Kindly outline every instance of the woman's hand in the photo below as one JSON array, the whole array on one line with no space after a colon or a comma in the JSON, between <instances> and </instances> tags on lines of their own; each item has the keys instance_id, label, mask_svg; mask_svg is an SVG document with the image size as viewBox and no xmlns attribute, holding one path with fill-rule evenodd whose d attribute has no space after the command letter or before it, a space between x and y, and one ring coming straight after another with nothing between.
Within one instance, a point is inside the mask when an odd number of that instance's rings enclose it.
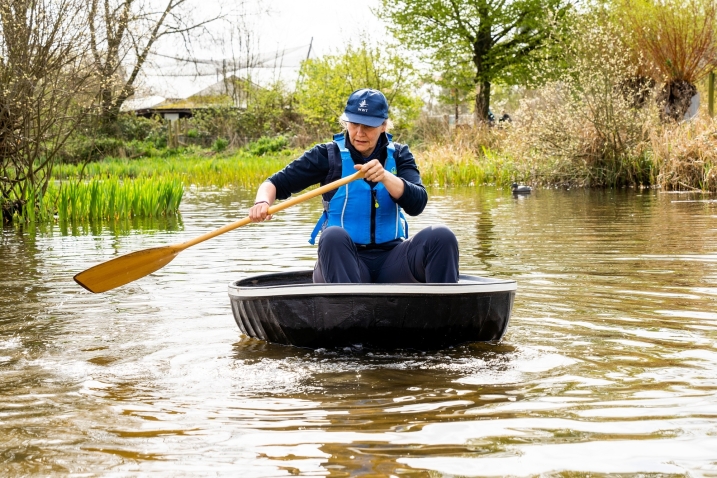
<instances>
[{"instance_id":1,"label":"woman's hand","mask_svg":"<svg viewBox=\"0 0 717 478\"><path fill-rule=\"evenodd\" d=\"M386 173L384 168L378 159L374 159L362 165L356 165L353 167L357 170L360 170L364 172L364 178L368 181L377 183L379 182L383 182Z\"/></svg>"},{"instance_id":2,"label":"woman's hand","mask_svg":"<svg viewBox=\"0 0 717 478\"><path fill-rule=\"evenodd\" d=\"M249 209L249 217L252 222L260 222L271 219L273 216L268 214L269 207L272 205L276 198L276 187L269 181L265 181L258 189L254 205Z\"/></svg>"},{"instance_id":3,"label":"woman's hand","mask_svg":"<svg viewBox=\"0 0 717 478\"><path fill-rule=\"evenodd\" d=\"M255 204L250 208L249 213L249 217L252 222L261 222L266 220L270 220L273 216L268 214L269 204L263 201Z\"/></svg>"},{"instance_id":4,"label":"woman's hand","mask_svg":"<svg viewBox=\"0 0 717 478\"><path fill-rule=\"evenodd\" d=\"M386 171L378 159L374 159L362 165L356 165L353 167L357 170L362 170L364 173L364 179L376 183L381 182L389 193L394 199L400 199L404 192L405 185L403 180L391 173Z\"/></svg>"}]
</instances>

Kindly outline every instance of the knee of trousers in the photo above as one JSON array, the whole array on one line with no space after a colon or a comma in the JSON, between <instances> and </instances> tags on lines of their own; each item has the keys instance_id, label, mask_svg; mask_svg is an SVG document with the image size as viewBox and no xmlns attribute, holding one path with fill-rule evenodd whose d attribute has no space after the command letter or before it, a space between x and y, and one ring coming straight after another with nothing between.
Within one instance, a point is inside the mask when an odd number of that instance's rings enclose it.
<instances>
[{"instance_id":1,"label":"knee of trousers","mask_svg":"<svg viewBox=\"0 0 717 478\"><path fill-rule=\"evenodd\" d=\"M428 240L433 243L458 248L458 242L455 235L451 229L444 225L434 225L419 232L418 234L425 232L428 237Z\"/></svg>"},{"instance_id":2,"label":"knee of trousers","mask_svg":"<svg viewBox=\"0 0 717 478\"><path fill-rule=\"evenodd\" d=\"M319 242L319 250L323 249L327 247L334 247L340 245L353 245L353 242L346 230L338 226L332 226L325 229L321 234Z\"/></svg>"}]
</instances>

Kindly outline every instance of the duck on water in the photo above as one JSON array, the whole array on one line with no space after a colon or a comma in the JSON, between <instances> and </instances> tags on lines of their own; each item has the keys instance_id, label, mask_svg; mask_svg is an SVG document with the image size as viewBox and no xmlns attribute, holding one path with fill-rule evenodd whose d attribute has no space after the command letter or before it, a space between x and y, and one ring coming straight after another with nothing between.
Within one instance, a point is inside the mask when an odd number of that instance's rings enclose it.
<instances>
[{"instance_id":1,"label":"duck on water","mask_svg":"<svg viewBox=\"0 0 717 478\"><path fill-rule=\"evenodd\" d=\"M517 185L519 184L514 182L511 186L511 190L513 194L530 194L532 191L532 187L524 185Z\"/></svg>"}]
</instances>

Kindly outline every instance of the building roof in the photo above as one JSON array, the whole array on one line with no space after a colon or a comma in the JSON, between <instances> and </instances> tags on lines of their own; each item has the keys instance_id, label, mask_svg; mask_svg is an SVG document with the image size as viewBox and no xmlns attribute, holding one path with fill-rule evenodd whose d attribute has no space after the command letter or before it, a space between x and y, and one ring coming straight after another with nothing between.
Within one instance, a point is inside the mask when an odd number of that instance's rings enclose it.
<instances>
[{"instance_id":1,"label":"building roof","mask_svg":"<svg viewBox=\"0 0 717 478\"><path fill-rule=\"evenodd\" d=\"M166 98L159 96L152 96L133 98L126 100L122 105L120 109L122 111L135 111L141 109L151 108L162 103L166 101Z\"/></svg>"},{"instance_id":2,"label":"building roof","mask_svg":"<svg viewBox=\"0 0 717 478\"><path fill-rule=\"evenodd\" d=\"M186 98L164 98L156 96L129 100L123 106L122 111L132 111L141 116L163 115L176 113L183 117L192 116L192 110L217 107L247 108L247 90L249 86L256 86L248 80L231 75L208 87Z\"/></svg>"}]
</instances>

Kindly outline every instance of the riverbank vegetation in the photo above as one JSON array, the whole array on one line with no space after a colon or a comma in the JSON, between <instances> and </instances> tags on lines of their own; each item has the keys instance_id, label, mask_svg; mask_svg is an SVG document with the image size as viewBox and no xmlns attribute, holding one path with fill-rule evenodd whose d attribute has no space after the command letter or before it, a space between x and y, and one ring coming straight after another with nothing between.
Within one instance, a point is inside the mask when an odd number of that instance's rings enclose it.
<instances>
[{"instance_id":1,"label":"riverbank vegetation","mask_svg":"<svg viewBox=\"0 0 717 478\"><path fill-rule=\"evenodd\" d=\"M131 3L104 1L47 0L4 4L0 9L0 205L4 221L95 220L176 214L185 187L253 187L317 142L328 140L339 127L337 121L349 92L361 87L379 88L388 96L395 125L393 139L410 144L427 185L442 186L492 184L502 188L515 181L550 187L630 187L717 191L717 125L713 119L711 98L717 54L717 0L620 0L577 6L568 0L527 0L510 4L488 2L483 10L467 0L455 0L447 10L443 0L404 0L385 2L380 16L391 25L396 41L374 42L364 38L335 53L304 60L297 81L291 85L279 80L258 84L251 76L249 43L244 42L243 77L233 67L210 92L167 103L167 110L122 108L126 101L140 94L134 87L147 56L124 63L115 61L120 51L152 52L156 39L142 35L134 39L119 34L117 24L155 18L147 24L135 23L138 32L160 28L161 37L192 30L203 22L183 20L186 28L166 24L162 17L134 10ZM110 17L98 17L100 6L119 6ZM184 110L182 122L165 113ZM437 22L427 31L426 18ZM92 26L89 36L82 25Z\"/></svg>"},{"instance_id":2,"label":"riverbank vegetation","mask_svg":"<svg viewBox=\"0 0 717 478\"><path fill-rule=\"evenodd\" d=\"M84 164L61 164L54 169L53 176L60 181L71 182L83 179L119 178L125 180L156 178L168 178L177 179L187 186L198 186L237 187L254 188L270 175L288 164L300 150L287 149L277 153L258 156L245 149L218 154L212 151L199 148L187 148L179 151L167 151L161 155L154 155L133 159L119 157L108 157L103 160Z\"/></svg>"}]
</instances>

